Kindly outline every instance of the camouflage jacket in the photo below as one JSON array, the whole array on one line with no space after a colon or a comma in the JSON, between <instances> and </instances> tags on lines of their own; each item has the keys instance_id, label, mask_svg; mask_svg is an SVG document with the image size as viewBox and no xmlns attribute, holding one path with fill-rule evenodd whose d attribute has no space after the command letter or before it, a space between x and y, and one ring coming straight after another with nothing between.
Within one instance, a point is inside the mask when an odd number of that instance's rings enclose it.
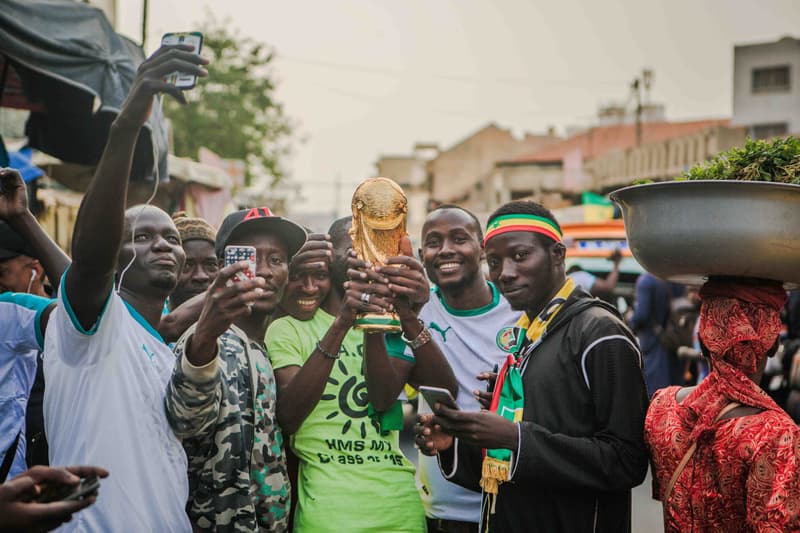
<instances>
[{"instance_id":1,"label":"camouflage jacket","mask_svg":"<svg viewBox=\"0 0 800 533\"><path fill-rule=\"evenodd\" d=\"M192 522L200 528L218 531L246 531L283 532L287 530L290 510L290 490L281 432L276 421L276 385L272 368L264 348L251 341L241 329L231 326L218 340L218 355L214 362L203 368L192 367L184 358L186 342L195 329L193 325L175 345L176 366L168 388L165 402L168 420L177 436L181 439L188 457L190 494L187 510Z\"/></svg>"}]
</instances>

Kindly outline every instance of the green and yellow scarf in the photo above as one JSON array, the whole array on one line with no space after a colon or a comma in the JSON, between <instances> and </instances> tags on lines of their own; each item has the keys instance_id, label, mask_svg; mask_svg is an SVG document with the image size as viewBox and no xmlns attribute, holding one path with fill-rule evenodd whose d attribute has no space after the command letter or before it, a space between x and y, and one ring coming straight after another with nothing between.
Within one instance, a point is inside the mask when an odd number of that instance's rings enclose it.
<instances>
[{"instance_id":1,"label":"green and yellow scarf","mask_svg":"<svg viewBox=\"0 0 800 533\"><path fill-rule=\"evenodd\" d=\"M515 423L521 421L524 408L524 392L521 365L525 358L525 354L530 352L531 347L538 344L551 323L575 288L574 282L568 277L566 282L555 296L532 321L524 312L516 324L518 340L512 354L509 354L506 361L498 374L493 394L490 410ZM480 484L490 500L490 513L494 515L496 498L500 484L509 480L512 451L507 449L485 449Z\"/></svg>"}]
</instances>

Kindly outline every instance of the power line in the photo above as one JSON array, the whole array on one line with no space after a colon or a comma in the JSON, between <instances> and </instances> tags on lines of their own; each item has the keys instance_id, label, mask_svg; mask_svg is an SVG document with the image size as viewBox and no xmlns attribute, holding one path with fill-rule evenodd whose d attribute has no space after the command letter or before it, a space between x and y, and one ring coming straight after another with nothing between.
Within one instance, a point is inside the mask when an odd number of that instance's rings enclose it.
<instances>
[{"instance_id":1,"label":"power line","mask_svg":"<svg viewBox=\"0 0 800 533\"><path fill-rule=\"evenodd\" d=\"M617 86L627 84L624 80L588 80L584 83L580 83L570 80L555 80L508 77L492 77L459 75L425 72L416 72L409 69L399 69L384 67L348 64L304 58L288 55L276 55L276 59L307 65L319 67L353 71L377 75L388 76L396 78L410 74L460 83L496 83L528 88L543 84L577 88L590 88L600 85Z\"/></svg>"},{"instance_id":2,"label":"power line","mask_svg":"<svg viewBox=\"0 0 800 533\"><path fill-rule=\"evenodd\" d=\"M360 102L366 102L376 104L385 104L387 101L372 95L347 90L315 82L309 82L309 84L327 91L356 100ZM468 110L448 109L433 107L422 106L418 103L414 101L413 105L417 108L423 108L427 111L446 115L457 116L465 118L484 118L492 113L480 113ZM572 111L551 111L539 109L532 110L515 110L513 114L518 115L548 117L560 117ZM398 103L397 99L392 99L393 105Z\"/></svg>"}]
</instances>

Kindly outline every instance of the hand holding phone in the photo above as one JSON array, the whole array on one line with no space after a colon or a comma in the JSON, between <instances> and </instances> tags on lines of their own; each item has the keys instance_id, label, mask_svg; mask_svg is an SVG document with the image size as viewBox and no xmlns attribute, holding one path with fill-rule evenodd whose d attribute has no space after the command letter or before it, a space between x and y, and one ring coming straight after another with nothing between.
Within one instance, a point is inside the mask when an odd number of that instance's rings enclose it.
<instances>
[{"instance_id":1,"label":"hand holding phone","mask_svg":"<svg viewBox=\"0 0 800 533\"><path fill-rule=\"evenodd\" d=\"M167 33L162 37L161 46L189 45L193 47L192 53L199 55L202 48L203 36L201 32L185 32L181 33ZM165 81L181 89L186 90L195 87L197 82L197 76L176 71L165 76Z\"/></svg>"},{"instance_id":2,"label":"hand holding phone","mask_svg":"<svg viewBox=\"0 0 800 533\"><path fill-rule=\"evenodd\" d=\"M100 484L98 476L92 475L81 479L77 485L47 485L36 501L40 503L48 503L58 501L74 501L81 500L97 492Z\"/></svg>"},{"instance_id":3,"label":"hand holding phone","mask_svg":"<svg viewBox=\"0 0 800 533\"><path fill-rule=\"evenodd\" d=\"M488 410L490 409L498 372L499 365L495 364L491 372L488 371L482 372L476 376L477 381L486 381L486 390L475 389L473 392L473 396L478 402L482 410Z\"/></svg>"},{"instance_id":4,"label":"hand holding phone","mask_svg":"<svg viewBox=\"0 0 800 533\"><path fill-rule=\"evenodd\" d=\"M255 278L257 266L256 261L256 249L252 246L237 246L234 245L225 247L224 256L224 262L225 266L235 264L242 261L246 261L248 265L247 269L236 274L231 280L235 282Z\"/></svg>"},{"instance_id":5,"label":"hand holding phone","mask_svg":"<svg viewBox=\"0 0 800 533\"><path fill-rule=\"evenodd\" d=\"M418 414L425 414L432 413L436 403L443 405L449 408L458 410L459 408L455 400L449 390L443 388L426 386L420 386L419 390L424 402L420 402L418 409Z\"/></svg>"}]
</instances>

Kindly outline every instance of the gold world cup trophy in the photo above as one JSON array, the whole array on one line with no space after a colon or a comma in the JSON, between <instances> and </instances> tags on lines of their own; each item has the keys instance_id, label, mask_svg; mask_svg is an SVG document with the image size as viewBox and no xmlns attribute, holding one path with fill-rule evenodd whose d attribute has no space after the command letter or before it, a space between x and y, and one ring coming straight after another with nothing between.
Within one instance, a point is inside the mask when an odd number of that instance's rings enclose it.
<instances>
[{"instance_id":1,"label":"gold world cup trophy","mask_svg":"<svg viewBox=\"0 0 800 533\"><path fill-rule=\"evenodd\" d=\"M375 266L384 266L387 258L400 255L401 239L406 235L407 199L401 187L391 179L380 177L368 179L359 185L355 191L351 202L352 214L352 226L350 232L354 249L360 259L371 262ZM362 313L357 315L354 328L367 331L396 332L401 330L400 321L396 313Z\"/></svg>"}]
</instances>

